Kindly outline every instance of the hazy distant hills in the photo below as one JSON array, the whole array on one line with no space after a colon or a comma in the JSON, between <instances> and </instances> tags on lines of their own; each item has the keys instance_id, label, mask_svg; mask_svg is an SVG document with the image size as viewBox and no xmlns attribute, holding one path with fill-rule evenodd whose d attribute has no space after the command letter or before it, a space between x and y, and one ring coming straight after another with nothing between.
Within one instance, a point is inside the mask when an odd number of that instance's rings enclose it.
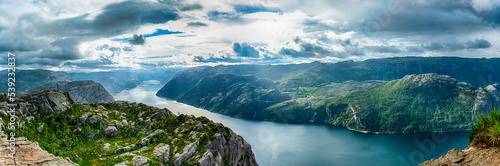
<instances>
[{"instance_id":1,"label":"hazy distant hills","mask_svg":"<svg viewBox=\"0 0 500 166\"><path fill-rule=\"evenodd\" d=\"M68 76L64 74L52 71L46 70L21 70L17 69L15 73L16 78L15 85L17 95L24 94L36 91L47 90L58 90L66 92L69 92L71 96L74 100L82 103L96 101L103 101L110 102L115 100L108 91L100 84L93 81L73 81L73 79ZM7 90L7 71L0 71L0 78L1 88L5 93Z\"/></svg>"},{"instance_id":2,"label":"hazy distant hills","mask_svg":"<svg viewBox=\"0 0 500 166\"><path fill-rule=\"evenodd\" d=\"M110 93L115 94L121 92L122 90L131 89L137 87L137 85L141 83L141 82L137 76L131 73L125 72L113 71L109 71L111 72L100 72L78 73L64 73L64 74L69 76L75 80L92 80L99 83L109 91Z\"/></svg>"},{"instance_id":3,"label":"hazy distant hills","mask_svg":"<svg viewBox=\"0 0 500 166\"><path fill-rule=\"evenodd\" d=\"M63 74L70 76L73 80L92 80L96 82L100 83L112 94L116 94L124 90L128 90L137 87L142 81L153 80L157 80L164 84L171 80L180 69L165 69L157 71L153 70L141 70L132 72L130 71L116 70L112 71L92 72L82 72L70 73L64 72Z\"/></svg>"},{"instance_id":4,"label":"hazy distant hills","mask_svg":"<svg viewBox=\"0 0 500 166\"><path fill-rule=\"evenodd\" d=\"M298 74L288 77L281 81L280 88L290 88L314 86L326 83L335 82L342 82L350 80L358 81L375 80L384 80L389 81L402 78L407 75L414 74L436 73L442 75L447 75L460 81L469 83L476 86L486 86L490 84L500 82L500 58L488 59L479 59L450 57L401 57L399 58L373 59L360 62L348 61L331 64L321 63Z\"/></svg>"},{"instance_id":5,"label":"hazy distant hills","mask_svg":"<svg viewBox=\"0 0 500 166\"><path fill-rule=\"evenodd\" d=\"M31 88L43 85L50 83L63 82L67 82L74 81L69 76L59 73L53 71L45 70L21 70L17 69L15 73L16 78L15 83L16 93L28 93ZM3 70L5 71L0 71L0 78L1 86L0 86L2 90L7 91L7 80L8 76L7 74L7 70Z\"/></svg>"},{"instance_id":6,"label":"hazy distant hills","mask_svg":"<svg viewBox=\"0 0 500 166\"><path fill-rule=\"evenodd\" d=\"M315 63L296 65L266 66L252 65L205 67L193 68L180 73L164 86L156 95L175 100L224 114L244 118L279 121L284 122L325 123L348 127L352 129L380 132L444 131L468 129L475 121L475 114L492 108L498 97L491 91L498 87L492 83L500 83L500 59L478 59L447 57L428 58L422 57L407 57L403 58L376 59L359 62L349 61L331 64ZM254 86L259 88L248 90L243 93L235 93L243 87L250 87L257 78L267 78L270 86ZM248 77L253 76L258 77L254 79L236 81L232 78L220 76L227 73ZM273 92L273 98L264 101L254 92L260 91ZM213 104L220 100L228 102L233 104ZM412 80L425 80L421 83L416 83ZM239 105L247 107L236 107L232 108L231 105ZM287 96L292 99L283 101Z\"/></svg>"}]
</instances>

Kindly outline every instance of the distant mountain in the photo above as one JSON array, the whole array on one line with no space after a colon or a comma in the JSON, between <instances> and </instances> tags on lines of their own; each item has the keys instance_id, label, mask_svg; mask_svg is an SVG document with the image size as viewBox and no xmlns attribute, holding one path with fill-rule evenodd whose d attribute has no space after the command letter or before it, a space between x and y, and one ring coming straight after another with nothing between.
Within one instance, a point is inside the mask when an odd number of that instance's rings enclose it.
<instances>
[{"instance_id":1,"label":"distant mountain","mask_svg":"<svg viewBox=\"0 0 500 166\"><path fill-rule=\"evenodd\" d=\"M16 77L15 86L17 94L29 93L29 89L50 83L65 82L70 82L74 80L66 75L56 72L48 70L21 70L17 69L15 73L15 79ZM7 91L7 78L8 80L7 70L2 70L4 71L0 71L0 83L1 83L0 87L3 91Z\"/></svg>"},{"instance_id":2,"label":"distant mountain","mask_svg":"<svg viewBox=\"0 0 500 166\"><path fill-rule=\"evenodd\" d=\"M222 66L224 65L213 67L200 67L188 69L179 73L166 84L157 94L157 96L163 97L176 100L178 97L192 88L199 82L204 78L208 76L213 76L219 74L249 75L255 76L259 78L264 78L276 81L292 75L297 74L320 63L315 61L314 63L300 64L278 65L242 65Z\"/></svg>"},{"instance_id":3,"label":"distant mountain","mask_svg":"<svg viewBox=\"0 0 500 166\"><path fill-rule=\"evenodd\" d=\"M256 115L256 111L262 110L274 104L282 102L291 99L288 95L282 93L274 89L274 83L267 79L260 79L254 76L243 76L231 74L217 74L219 75L209 76L204 78L195 86L185 93L182 94L177 100L184 103L203 108L208 110L226 115L237 117L250 118Z\"/></svg>"},{"instance_id":4,"label":"distant mountain","mask_svg":"<svg viewBox=\"0 0 500 166\"><path fill-rule=\"evenodd\" d=\"M78 102L83 103L98 101L110 102L115 101L113 97L102 85L93 81L78 81L66 82L62 81L64 82L51 83L33 88L29 90L31 92L45 90L57 90L66 92L70 92L69 93L72 99Z\"/></svg>"},{"instance_id":5,"label":"distant mountain","mask_svg":"<svg viewBox=\"0 0 500 166\"><path fill-rule=\"evenodd\" d=\"M171 68L173 69L163 69L141 70L135 70L129 71L119 70L99 72L61 72L64 74L69 76L75 80L92 80L101 84L112 94L117 94L124 90L128 90L136 87L144 81L157 80L164 84L171 80L181 69Z\"/></svg>"},{"instance_id":6,"label":"distant mountain","mask_svg":"<svg viewBox=\"0 0 500 166\"><path fill-rule=\"evenodd\" d=\"M373 59L358 62L348 61L330 64L321 63L296 75L288 77L282 80L280 85L280 89L286 89L300 87L310 87L332 82L343 82L351 80L357 81L376 80L382 80L389 81L402 78L407 75L416 74L436 73L442 75L447 75L460 81L469 83L475 86L486 86L495 83L500 83L500 58L486 59L465 58L451 57L397 57L399 58Z\"/></svg>"},{"instance_id":7,"label":"distant mountain","mask_svg":"<svg viewBox=\"0 0 500 166\"><path fill-rule=\"evenodd\" d=\"M16 143L19 149L16 153L15 162L27 165L136 165L227 165L258 166L250 145L240 136L221 124L212 122L206 118L182 115L177 116L167 109L162 109L145 105L123 101L109 102L95 102L83 104L76 103L69 97L69 93L51 90L49 91L40 91L19 96L17 101L16 114L19 118L15 121L20 124L24 124L22 128L17 128L13 132L5 127L1 129L7 133L16 132ZM0 122L6 125L9 118L6 94L0 94ZM0 131L2 137L0 151L4 155L0 157L0 161L6 161L9 150L5 147L8 143L4 134Z\"/></svg>"},{"instance_id":8,"label":"distant mountain","mask_svg":"<svg viewBox=\"0 0 500 166\"><path fill-rule=\"evenodd\" d=\"M499 101L497 87L500 82L500 59L480 59L445 57L430 58L420 57L406 57L402 58L375 59L358 62L350 61L331 64L317 63L287 66L257 66L253 65L231 66L201 67L186 70L178 74L157 92L157 96L175 100L215 112L241 118L304 123L324 123L347 127L356 130L388 133L393 132L444 131L469 129L474 122L477 114L492 107L494 103ZM274 93L277 100L270 100L275 104L247 109L235 109L231 106L242 105L255 101L262 102L257 98L246 96L233 95L235 85L252 85L254 80L259 78L267 78L270 86L261 89ZM409 81L414 79L425 80L422 87ZM256 77L255 79L232 79L237 76ZM242 69L258 69L257 72ZM282 101L288 95L290 100ZM231 73L231 77L222 75ZM219 102L230 102L223 104L216 104Z\"/></svg>"},{"instance_id":9,"label":"distant mountain","mask_svg":"<svg viewBox=\"0 0 500 166\"><path fill-rule=\"evenodd\" d=\"M84 103L86 102L99 101L105 101L110 102L114 100L110 93L100 84L93 81L73 81L73 79L66 75L58 72L47 70L16 70L15 75L15 86L16 94L19 95L29 93L36 91L47 90L59 90L67 92L70 92L71 97L76 101ZM0 81L1 85L0 88L0 92L7 92L7 82L8 76L6 70L0 72Z\"/></svg>"},{"instance_id":10,"label":"distant mountain","mask_svg":"<svg viewBox=\"0 0 500 166\"><path fill-rule=\"evenodd\" d=\"M112 71L108 72L100 72L78 73L63 73L71 77L72 79L77 80L92 80L99 83L104 87L112 94L116 94L122 91L123 90L131 89L136 87L142 82L136 75L129 72L115 71Z\"/></svg>"}]
</instances>

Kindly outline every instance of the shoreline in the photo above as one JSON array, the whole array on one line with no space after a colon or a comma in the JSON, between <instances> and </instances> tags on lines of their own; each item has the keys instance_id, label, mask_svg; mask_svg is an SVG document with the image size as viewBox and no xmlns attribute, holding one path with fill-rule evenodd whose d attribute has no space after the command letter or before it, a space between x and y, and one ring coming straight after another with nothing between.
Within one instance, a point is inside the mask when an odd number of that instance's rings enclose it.
<instances>
[{"instance_id":1,"label":"shoreline","mask_svg":"<svg viewBox=\"0 0 500 166\"><path fill-rule=\"evenodd\" d=\"M222 114L215 112L196 106L195 106L174 100L166 98L160 97L161 98L173 101L184 104L201 109L205 110L209 112L234 118L245 120L259 121L266 122L272 122L286 124L294 124L315 125L324 125L330 127L339 127L347 129L356 132L364 134L386 135L402 134L406 134L427 133L445 133L460 132L471 131L471 129L460 130L440 131L424 131L404 132L382 132L370 131L354 129L346 126L337 126L329 123L323 122L319 123L315 122L290 122L286 123L275 120L271 120L263 119L265 120L257 119L244 118L232 116Z\"/></svg>"}]
</instances>

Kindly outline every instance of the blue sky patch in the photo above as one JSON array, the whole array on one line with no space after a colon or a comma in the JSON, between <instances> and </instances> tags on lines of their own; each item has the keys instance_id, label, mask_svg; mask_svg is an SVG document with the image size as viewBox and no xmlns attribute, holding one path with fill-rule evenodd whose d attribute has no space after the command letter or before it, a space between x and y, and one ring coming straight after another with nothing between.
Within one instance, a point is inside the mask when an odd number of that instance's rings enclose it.
<instances>
[{"instance_id":1,"label":"blue sky patch","mask_svg":"<svg viewBox=\"0 0 500 166\"><path fill-rule=\"evenodd\" d=\"M280 13L280 14L284 12L280 10L275 8L271 8L265 7L261 5L257 6L256 6L238 5L237 5L234 7L237 12L248 14L261 12L265 12Z\"/></svg>"},{"instance_id":2,"label":"blue sky patch","mask_svg":"<svg viewBox=\"0 0 500 166\"><path fill-rule=\"evenodd\" d=\"M144 38L148 38L151 37L164 35L177 34L181 34L184 32L176 31L171 31L164 29L155 29L157 30L153 33L149 34L144 34ZM113 41L128 42L128 40L132 39L132 37L127 37L129 38L120 38L110 39Z\"/></svg>"}]
</instances>

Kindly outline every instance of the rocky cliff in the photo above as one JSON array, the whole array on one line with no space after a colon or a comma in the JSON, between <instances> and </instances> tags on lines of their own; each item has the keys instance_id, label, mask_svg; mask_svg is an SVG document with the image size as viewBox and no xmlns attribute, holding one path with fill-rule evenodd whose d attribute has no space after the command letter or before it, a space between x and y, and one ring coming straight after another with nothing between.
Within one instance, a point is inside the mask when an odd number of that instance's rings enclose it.
<instances>
[{"instance_id":1,"label":"rocky cliff","mask_svg":"<svg viewBox=\"0 0 500 166\"><path fill-rule=\"evenodd\" d=\"M468 147L463 150L455 149L450 150L447 154L437 159L433 159L418 165L421 166L484 166L489 165L491 166L496 165L500 165L500 149L496 148L483 149L474 147L469 145Z\"/></svg>"},{"instance_id":2,"label":"rocky cliff","mask_svg":"<svg viewBox=\"0 0 500 166\"><path fill-rule=\"evenodd\" d=\"M230 129L218 123L214 123L206 118L182 115L176 116L167 109L162 109L145 105L140 103L133 103L124 101L106 102L94 102L82 104L73 102L67 93L52 90L32 93L20 96L16 102L17 106L18 125L23 126L15 129L16 136L26 138L19 138L21 143L20 147L26 146L31 149L25 151L20 148L15 154L21 156L31 156L36 159L26 159L26 164L70 165L74 163L82 165L181 165L199 165L204 166L227 165L237 165L248 166L257 165L250 145L240 136L236 134ZM6 94L1 94L0 99L0 110L7 111ZM1 115L4 122L9 121L8 115ZM62 157L55 157L41 150L41 148L52 154ZM36 143L23 142L29 140L38 142L39 148ZM0 159L5 159L6 154L1 153ZM12 132L3 127L3 131Z\"/></svg>"},{"instance_id":3,"label":"rocky cliff","mask_svg":"<svg viewBox=\"0 0 500 166\"><path fill-rule=\"evenodd\" d=\"M78 101L76 102L84 103L96 101L101 101L110 102L115 101L113 97L101 84L93 81L88 80L86 81L81 81L63 82L51 83L41 86L30 89L29 91L54 90L64 91L69 93L73 100Z\"/></svg>"},{"instance_id":4,"label":"rocky cliff","mask_svg":"<svg viewBox=\"0 0 500 166\"><path fill-rule=\"evenodd\" d=\"M37 142L33 142L29 141L24 137L15 138L15 140L17 152L15 153L14 158L7 156L11 153L10 148L11 148L10 143L7 139L7 135L5 135L3 131L0 131L0 165L5 166L23 166L27 165L38 166L66 166L79 165L74 163L68 158L63 158L55 156L40 148ZM0 121L3 125L2 119Z\"/></svg>"}]
</instances>

